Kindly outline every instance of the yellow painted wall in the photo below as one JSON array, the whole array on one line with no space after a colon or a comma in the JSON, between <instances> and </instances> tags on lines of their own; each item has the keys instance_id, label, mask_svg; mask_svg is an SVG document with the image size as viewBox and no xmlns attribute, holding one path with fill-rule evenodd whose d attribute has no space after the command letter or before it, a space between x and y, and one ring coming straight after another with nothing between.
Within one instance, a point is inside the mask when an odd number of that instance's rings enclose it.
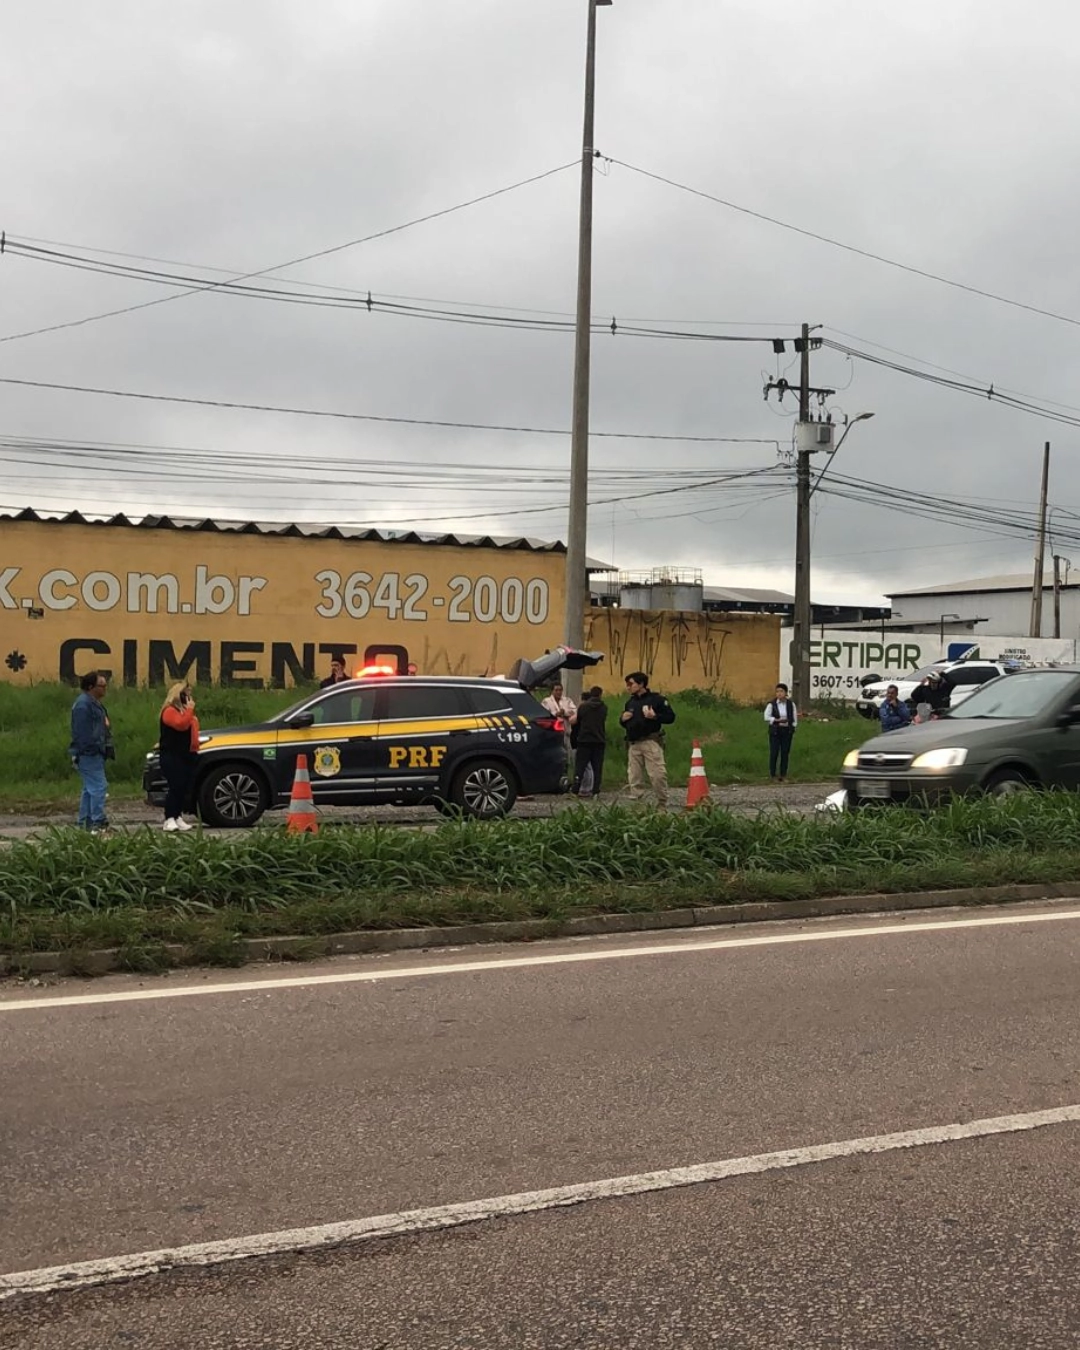
<instances>
[{"instance_id":1,"label":"yellow painted wall","mask_svg":"<svg viewBox=\"0 0 1080 1350\"><path fill-rule=\"evenodd\" d=\"M563 640L564 554L511 549L396 543L8 520L0 521L0 676L19 683L72 678L94 667L110 671L114 684L162 683L178 677L258 687L325 675L333 652L341 650L352 670L396 647L425 674L479 675L504 673L518 657L534 657ZM644 668L660 691L700 687L755 701L772 690L779 659L779 620L769 616L653 612L595 608L586 614L586 646L606 653L598 682L620 691L625 672Z\"/></svg>"},{"instance_id":2,"label":"yellow painted wall","mask_svg":"<svg viewBox=\"0 0 1080 1350\"><path fill-rule=\"evenodd\" d=\"M649 674L651 687L665 693L696 687L727 695L740 702L756 702L774 692L779 658L780 618L770 615L591 608L586 617L586 647L605 652L606 659L596 680L609 692L622 691L624 674L639 669Z\"/></svg>"},{"instance_id":3,"label":"yellow painted wall","mask_svg":"<svg viewBox=\"0 0 1080 1350\"><path fill-rule=\"evenodd\" d=\"M307 538L28 521L1 521L0 530L0 673L19 682L66 679L93 667L110 670L114 683L141 684L183 677L245 685L294 682L290 660L315 675L327 674L332 651L342 649L352 669L363 665L367 649L401 647L424 674L494 674L561 641L565 555L525 550Z\"/></svg>"}]
</instances>

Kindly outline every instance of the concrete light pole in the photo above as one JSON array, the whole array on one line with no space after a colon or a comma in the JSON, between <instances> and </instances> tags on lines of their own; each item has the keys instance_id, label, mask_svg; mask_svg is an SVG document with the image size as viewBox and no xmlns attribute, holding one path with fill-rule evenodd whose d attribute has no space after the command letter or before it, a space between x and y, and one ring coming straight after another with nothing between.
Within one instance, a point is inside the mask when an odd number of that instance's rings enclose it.
<instances>
[{"instance_id":1,"label":"concrete light pole","mask_svg":"<svg viewBox=\"0 0 1080 1350\"><path fill-rule=\"evenodd\" d=\"M587 561L589 414L590 406L593 204L596 23L597 6L611 4L613 0L588 0L584 118L579 220L578 278L575 341L570 478L565 587L565 642L576 649L584 646L584 619L588 596ZM567 671L565 681L572 698L580 698L581 672Z\"/></svg>"}]
</instances>

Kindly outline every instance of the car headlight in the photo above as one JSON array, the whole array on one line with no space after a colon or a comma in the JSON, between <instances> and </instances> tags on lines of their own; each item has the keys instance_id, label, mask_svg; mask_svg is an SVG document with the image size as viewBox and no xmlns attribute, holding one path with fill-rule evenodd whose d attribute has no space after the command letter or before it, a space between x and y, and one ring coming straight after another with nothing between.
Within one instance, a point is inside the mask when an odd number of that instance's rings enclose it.
<instances>
[{"instance_id":1,"label":"car headlight","mask_svg":"<svg viewBox=\"0 0 1080 1350\"><path fill-rule=\"evenodd\" d=\"M911 767L917 769L944 769L958 767L964 764L968 753L965 748L939 748L927 751L915 758L912 762Z\"/></svg>"},{"instance_id":2,"label":"car headlight","mask_svg":"<svg viewBox=\"0 0 1080 1350\"><path fill-rule=\"evenodd\" d=\"M843 767L846 769L855 768L858 764L858 757L859 753L858 749L853 749L847 753L843 761Z\"/></svg>"}]
</instances>

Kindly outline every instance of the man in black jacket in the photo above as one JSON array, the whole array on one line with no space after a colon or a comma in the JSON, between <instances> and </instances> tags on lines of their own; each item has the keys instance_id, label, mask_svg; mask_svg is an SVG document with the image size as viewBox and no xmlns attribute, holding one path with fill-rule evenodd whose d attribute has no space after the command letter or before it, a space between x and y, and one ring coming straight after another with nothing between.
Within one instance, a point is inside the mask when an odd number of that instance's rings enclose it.
<instances>
[{"instance_id":1,"label":"man in black jacket","mask_svg":"<svg viewBox=\"0 0 1080 1350\"><path fill-rule=\"evenodd\" d=\"M602 687L596 686L590 689L570 718L575 734L575 766L573 791L580 796L599 797L606 744L606 724L607 708L602 700ZM590 791L582 791L583 784L587 782L587 770L593 770Z\"/></svg>"},{"instance_id":2,"label":"man in black jacket","mask_svg":"<svg viewBox=\"0 0 1080 1350\"><path fill-rule=\"evenodd\" d=\"M666 809L668 804L668 787L664 748L664 727L674 722L675 714L666 698L648 689L648 674L637 670L624 678L629 696L620 719L628 742L628 789L631 800L641 800L645 795L645 780L647 776L659 809Z\"/></svg>"},{"instance_id":3,"label":"man in black jacket","mask_svg":"<svg viewBox=\"0 0 1080 1350\"><path fill-rule=\"evenodd\" d=\"M909 701L919 718L920 722L929 720L932 715L946 710L950 703L950 687L942 672L934 669L924 678L911 695Z\"/></svg>"}]
</instances>

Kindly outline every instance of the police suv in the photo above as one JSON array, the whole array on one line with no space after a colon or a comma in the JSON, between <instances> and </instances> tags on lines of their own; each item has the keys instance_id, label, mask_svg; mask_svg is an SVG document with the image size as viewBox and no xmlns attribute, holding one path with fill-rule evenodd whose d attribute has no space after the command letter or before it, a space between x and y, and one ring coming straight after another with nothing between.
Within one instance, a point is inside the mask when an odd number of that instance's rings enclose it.
<instances>
[{"instance_id":1,"label":"police suv","mask_svg":"<svg viewBox=\"0 0 1080 1350\"><path fill-rule=\"evenodd\" d=\"M256 725L202 731L191 805L209 826L241 828L253 825L267 809L288 805L299 754L306 754L316 806L408 805L427 804L481 819L501 818L511 810L519 794L557 793L567 789L566 729L529 692L561 668L581 669L601 661L602 655L559 647L534 662L517 661L509 678L404 677L388 667L368 668L352 679L312 693L267 721ZM142 785L152 806L164 804L166 786L156 746L147 756Z\"/></svg>"}]
</instances>

